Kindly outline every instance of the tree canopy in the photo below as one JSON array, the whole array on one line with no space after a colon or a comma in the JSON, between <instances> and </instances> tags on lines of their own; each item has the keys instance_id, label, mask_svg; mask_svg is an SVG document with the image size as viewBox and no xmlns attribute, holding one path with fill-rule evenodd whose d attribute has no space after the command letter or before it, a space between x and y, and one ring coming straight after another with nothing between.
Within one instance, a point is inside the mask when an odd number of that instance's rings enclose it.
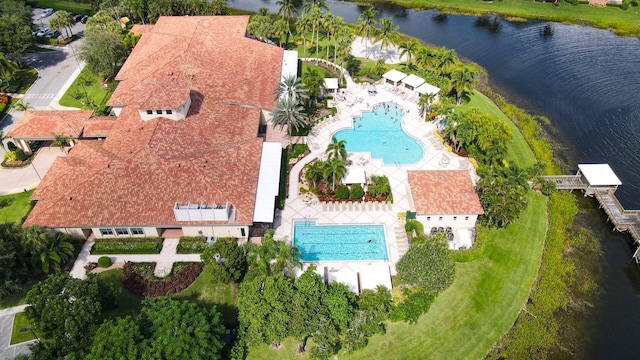
<instances>
[{"instance_id":1,"label":"tree canopy","mask_svg":"<svg viewBox=\"0 0 640 360\"><path fill-rule=\"evenodd\" d=\"M205 270L210 272L213 276L214 280L221 283L227 283L240 280L246 268L246 263L243 249L239 247L235 238L219 238L215 243L205 249L201 256L202 261L206 265Z\"/></svg>"},{"instance_id":2,"label":"tree canopy","mask_svg":"<svg viewBox=\"0 0 640 360\"><path fill-rule=\"evenodd\" d=\"M396 265L399 280L404 283L418 286L428 292L437 293L443 291L453 282L455 271L455 263L449 252L448 243L444 234L440 234L427 238L423 244L413 244L407 252Z\"/></svg>"},{"instance_id":3,"label":"tree canopy","mask_svg":"<svg viewBox=\"0 0 640 360\"><path fill-rule=\"evenodd\" d=\"M80 51L78 55L80 59L86 62L88 70L96 74L100 74L105 78L115 76L118 67L124 60L126 56L126 50L121 37L118 35L106 30L97 30L86 35L84 43L80 46Z\"/></svg>"},{"instance_id":4,"label":"tree canopy","mask_svg":"<svg viewBox=\"0 0 640 360\"><path fill-rule=\"evenodd\" d=\"M7 54L11 54L17 57L21 56L33 45L35 40L32 34L32 17L31 7L26 5L24 1L10 0L4 0L0 2L0 52Z\"/></svg>"}]
</instances>

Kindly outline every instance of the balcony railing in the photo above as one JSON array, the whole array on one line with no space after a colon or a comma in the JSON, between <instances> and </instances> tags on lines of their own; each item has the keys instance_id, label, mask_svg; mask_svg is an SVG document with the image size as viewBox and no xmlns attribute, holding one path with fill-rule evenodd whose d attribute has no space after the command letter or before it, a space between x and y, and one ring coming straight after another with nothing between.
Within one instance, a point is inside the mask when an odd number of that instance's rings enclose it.
<instances>
[{"instance_id":1,"label":"balcony railing","mask_svg":"<svg viewBox=\"0 0 640 360\"><path fill-rule=\"evenodd\" d=\"M190 203L184 204L180 204L176 202L173 209L175 217L177 221L229 221L230 215L230 207L228 201L225 205L217 204L194 204Z\"/></svg>"}]
</instances>

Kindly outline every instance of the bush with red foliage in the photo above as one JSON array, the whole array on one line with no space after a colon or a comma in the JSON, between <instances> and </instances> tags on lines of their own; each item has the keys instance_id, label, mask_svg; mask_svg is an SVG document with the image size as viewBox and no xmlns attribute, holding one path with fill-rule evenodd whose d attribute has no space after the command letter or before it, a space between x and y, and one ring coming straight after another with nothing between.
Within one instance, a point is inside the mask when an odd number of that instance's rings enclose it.
<instances>
[{"instance_id":1,"label":"bush with red foliage","mask_svg":"<svg viewBox=\"0 0 640 360\"><path fill-rule=\"evenodd\" d=\"M178 293L182 291L192 284L202 271L201 265L193 263L187 265L171 277L166 279L158 280L153 280L145 279L142 275L138 274L133 271L133 262L128 262L123 266L122 279L123 286L131 293L146 297L155 297Z\"/></svg>"}]
</instances>

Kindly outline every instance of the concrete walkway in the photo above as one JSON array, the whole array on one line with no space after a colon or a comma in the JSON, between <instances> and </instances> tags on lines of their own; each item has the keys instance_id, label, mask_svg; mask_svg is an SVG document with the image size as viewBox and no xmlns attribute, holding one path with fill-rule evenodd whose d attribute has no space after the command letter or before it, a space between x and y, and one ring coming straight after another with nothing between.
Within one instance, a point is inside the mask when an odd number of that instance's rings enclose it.
<instances>
[{"instance_id":1,"label":"concrete walkway","mask_svg":"<svg viewBox=\"0 0 640 360\"><path fill-rule=\"evenodd\" d=\"M154 275L161 277L168 275L171 271L172 267L175 262L201 262L200 254L177 254L176 249L180 239L169 239L164 240L161 253L157 254L126 254L104 255L91 255L90 250L95 242L92 240L87 240L84 245L69 274L75 278L82 279L86 279L86 272L84 268L87 263L92 262L97 262L100 257L105 256L109 256L111 260L112 264L120 263L124 263L128 261L137 262L155 262L156 264Z\"/></svg>"},{"instance_id":2,"label":"concrete walkway","mask_svg":"<svg viewBox=\"0 0 640 360\"><path fill-rule=\"evenodd\" d=\"M20 168L4 168L0 167L0 195L13 194L23 192L25 189L30 190L38 186L41 180L49 169L58 156L66 156L66 153L62 152L58 147L45 147L39 149L34 159L30 165ZM3 155L4 151L0 150Z\"/></svg>"},{"instance_id":3,"label":"concrete walkway","mask_svg":"<svg viewBox=\"0 0 640 360\"><path fill-rule=\"evenodd\" d=\"M15 314L22 312L29 305L22 305L14 307L0 310L0 360L8 359L12 359L16 356L22 354L30 354L29 345L33 344L36 340L29 341L13 345L10 345L11 335Z\"/></svg>"}]
</instances>

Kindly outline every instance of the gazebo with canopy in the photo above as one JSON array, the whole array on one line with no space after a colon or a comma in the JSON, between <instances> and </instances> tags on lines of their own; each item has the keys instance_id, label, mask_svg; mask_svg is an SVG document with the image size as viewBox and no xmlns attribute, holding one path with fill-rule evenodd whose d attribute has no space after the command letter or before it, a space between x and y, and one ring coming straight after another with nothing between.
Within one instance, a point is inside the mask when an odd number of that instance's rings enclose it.
<instances>
[{"instance_id":1,"label":"gazebo with canopy","mask_svg":"<svg viewBox=\"0 0 640 360\"><path fill-rule=\"evenodd\" d=\"M383 77L387 83L397 86L407 75L395 69L393 69L382 75L384 76Z\"/></svg>"},{"instance_id":2,"label":"gazebo with canopy","mask_svg":"<svg viewBox=\"0 0 640 360\"><path fill-rule=\"evenodd\" d=\"M424 79L416 75L412 74L411 74L402 79L402 83L403 83L405 88L410 90L414 90L418 88L421 85L425 83Z\"/></svg>"}]
</instances>

